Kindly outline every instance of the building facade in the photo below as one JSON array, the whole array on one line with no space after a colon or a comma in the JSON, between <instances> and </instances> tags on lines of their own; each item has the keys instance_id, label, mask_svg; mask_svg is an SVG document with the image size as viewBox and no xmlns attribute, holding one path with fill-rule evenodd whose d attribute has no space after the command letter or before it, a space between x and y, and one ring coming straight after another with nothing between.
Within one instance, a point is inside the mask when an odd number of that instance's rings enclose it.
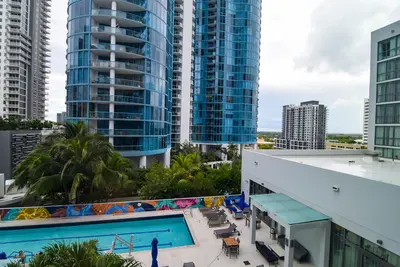
<instances>
[{"instance_id":1,"label":"building facade","mask_svg":"<svg viewBox=\"0 0 400 267\"><path fill-rule=\"evenodd\" d=\"M172 105L172 69L174 6L174 0L141 0L135 1L113 0L77 0L69 1L68 14L67 87L67 121L85 121L91 131L108 136L110 141L121 154L132 159L137 166L145 167L154 160L163 161L167 166L170 160Z\"/></svg>"},{"instance_id":2,"label":"building facade","mask_svg":"<svg viewBox=\"0 0 400 267\"><path fill-rule=\"evenodd\" d=\"M0 3L0 35L0 61L0 116L5 118L16 116L25 119L35 119L44 120L47 109L46 104L48 90L47 86L50 63L49 59L50 55L49 43L50 27L50 6L51 0L39 0L35 1L31 0L2 0Z\"/></svg>"},{"instance_id":3,"label":"building facade","mask_svg":"<svg viewBox=\"0 0 400 267\"><path fill-rule=\"evenodd\" d=\"M397 178L400 170L400 163L379 159L377 154L363 150L306 150L300 151L278 150L244 150L242 157L242 190L252 209L252 214L258 217L276 230L278 235L278 244L282 239L285 252L284 267L294 266L291 258L301 253L308 252L308 259L314 266L323 267L395 267L400 266L400 232L398 228L400 221L400 214L396 212L400 197L400 184ZM254 227L252 238L257 239L257 232ZM373 190L374 197L370 197Z\"/></svg>"},{"instance_id":4,"label":"building facade","mask_svg":"<svg viewBox=\"0 0 400 267\"><path fill-rule=\"evenodd\" d=\"M371 37L371 58L370 81L370 90L368 147L372 150L379 151L383 157L396 159L400 159L400 20L394 23L372 32Z\"/></svg>"},{"instance_id":5,"label":"building facade","mask_svg":"<svg viewBox=\"0 0 400 267\"><path fill-rule=\"evenodd\" d=\"M192 142L206 146L232 144L256 144L256 139L258 103L261 21L261 0L248 1L228 0L196 0L195 15L194 68L193 116L192 125Z\"/></svg>"},{"instance_id":6,"label":"building facade","mask_svg":"<svg viewBox=\"0 0 400 267\"><path fill-rule=\"evenodd\" d=\"M172 99L172 124L171 141L172 147L178 146L182 143L190 141L190 136L191 114L192 109L191 105L193 80L192 78L193 58L194 11L195 5L193 0L189 0L185 1L181 0L175 0L174 11L174 35L173 66L173 76Z\"/></svg>"},{"instance_id":7,"label":"building facade","mask_svg":"<svg viewBox=\"0 0 400 267\"><path fill-rule=\"evenodd\" d=\"M327 107L321 104L317 101L308 101L300 103L300 106L292 105L287 105L283 106L282 121L282 133L280 138L275 140L275 148L282 149L325 149L325 141L327 122Z\"/></svg>"},{"instance_id":8,"label":"building facade","mask_svg":"<svg viewBox=\"0 0 400 267\"><path fill-rule=\"evenodd\" d=\"M66 123L65 122L66 114L66 112L60 112L62 113L57 113L57 123L62 124Z\"/></svg>"},{"instance_id":9,"label":"building facade","mask_svg":"<svg viewBox=\"0 0 400 267\"><path fill-rule=\"evenodd\" d=\"M368 144L368 132L369 114L369 100L370 99L366 98L364 100L364 104L363 121L363 142L364 144Z\"/></svg>"}]
</instances>

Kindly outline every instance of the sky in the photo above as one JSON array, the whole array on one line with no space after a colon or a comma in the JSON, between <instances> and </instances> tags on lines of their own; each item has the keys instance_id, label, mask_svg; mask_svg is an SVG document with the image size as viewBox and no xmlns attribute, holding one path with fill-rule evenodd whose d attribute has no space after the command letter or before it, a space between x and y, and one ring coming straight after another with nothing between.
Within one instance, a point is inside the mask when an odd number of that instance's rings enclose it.
<instances>
[{"instance_id":1,"label":"sky","mask_svg":"<svg viewBox=\"0 0 400 267\"><path fill-rule=\"evenodd\" d=\"M396 0L305 0L298 1L288 0L262 0L262 30L258 124L259 130L279 131L281 127L282 106L288 104L298 104L303 101L318 100L327 106L329 111L328 122L328 132L341 133L362 133L363 100L369 96L369 73L370 33L375 30L400 19L400 2ZM51 65L49 107L48 119L56 121L56 113L65 111L65 82L67 19L67 0L54 0L52 4L51 45Z\"/></svg>"}]
</instances>

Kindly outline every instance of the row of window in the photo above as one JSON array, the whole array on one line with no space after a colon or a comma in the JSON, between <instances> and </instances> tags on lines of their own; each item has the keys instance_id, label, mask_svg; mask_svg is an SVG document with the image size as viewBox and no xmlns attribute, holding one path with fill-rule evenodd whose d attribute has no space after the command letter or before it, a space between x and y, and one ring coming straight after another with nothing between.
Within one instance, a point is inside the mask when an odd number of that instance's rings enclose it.
<instances>
[{"instance_id":1,"label":"row of window","mask_svg":"<svg viewBox=\"0 0 400 267\"><path fill-rule=\"evenodd\" d=\"M400 103L396 103L394 104L377 105L376 107L376 124L395 124L400 123Z\"/></svg>"},{"instance_id":2,"label":"row of window","mask_svg":"<svg viewBox=\"0 0 400 267\"><path fill-rule=\"evenodd\" d=\"M378 82L389 80L393 79L400 78L400 58L395 58L397 59L392 59L378 64L378 71L377 78Z\"/></svg>"},{"instance_id":3,"label":"row of window","mask_svg":"<svg viewBox=\"0 0 400 267\"><path fill-rule=\"evenodd\" d=\"M387 102L396 101L400 101L400 81L392 81L394 82L382 83L377 85L377 103Z\"/></svg>"},{"instance_id":4,"label":"row of window","mask_svg":"<svg viewBox=\"0 0 400 267\"><path fill-rule=\"evenodd\" d=\"M378 61L400 55L400 35L398 35L385 40L384 40L378 43Z\"/></svg>"},{"instance_id":5,"label":"row of window","mask_svg":"<svg viewBox=\"0 0 400 267\"><path fill-rule=\"evenodd\" d=\"M399 147L400 149L400 126L377 126L375 130L375 145L390 146Z\"/></svg>"}]
</instances>

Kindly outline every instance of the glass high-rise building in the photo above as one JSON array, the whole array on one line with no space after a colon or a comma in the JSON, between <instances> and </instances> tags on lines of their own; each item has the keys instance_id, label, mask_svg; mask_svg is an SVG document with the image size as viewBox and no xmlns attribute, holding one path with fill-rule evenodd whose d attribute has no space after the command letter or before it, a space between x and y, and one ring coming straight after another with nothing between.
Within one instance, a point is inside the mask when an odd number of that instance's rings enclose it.
<instances>
[{"instance_id":1,"label":"glass high-rise building","mask_svg":"<svg viewBox=\"0 0 400 267\"><path fill-rule=\"evenodd\" d=\"M174 0L70 0L68 8L67 94L67 121L77 121L84 120L88 125L90 130L108 136L109 140L122 155L133 158L139 167L144 167L155 159L169 164L171 129L173 26L173 18Z\"/></svg>"},{"instance_id":2,"label":"glass high-rise building","mask_svg":"<svg viewBox=\"0 0 400 267\"><path fill-rule=\"evenodd\" d=\"M206 146L215 145L236 144L240 145L256 143L258 99L260 51L261 17L261 0L197 0L195 10L194 72L193 112L192 129L192 141Z\"/></svg>"}]
</instances>

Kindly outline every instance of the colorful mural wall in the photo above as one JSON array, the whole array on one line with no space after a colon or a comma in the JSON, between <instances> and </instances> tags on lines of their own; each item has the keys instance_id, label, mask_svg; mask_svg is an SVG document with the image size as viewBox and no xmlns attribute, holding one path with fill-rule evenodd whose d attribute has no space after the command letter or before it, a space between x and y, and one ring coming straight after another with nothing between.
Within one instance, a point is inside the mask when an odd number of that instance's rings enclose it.
<instances>
[{"instance_id":1,"label":"colorful mural wall","mask_svg":"<svg viewBox=\"0 0 400 267\"><path fill-rule=\"evenodd\" d=\"M197 208L217 206L221 206L226 198L225 196L215 196L211 197L202 197L178 199L162 200L154 200L130 202L108 203L80 204L72 205L54 206L32 207L18 208L0 209L0 221L26 220L30 220L52 218L60 218L82 216L90 216L110 214L121 214L137 212L141 212L163 210L174 210L190 208Z\"/></svg>"}]
</instances>

